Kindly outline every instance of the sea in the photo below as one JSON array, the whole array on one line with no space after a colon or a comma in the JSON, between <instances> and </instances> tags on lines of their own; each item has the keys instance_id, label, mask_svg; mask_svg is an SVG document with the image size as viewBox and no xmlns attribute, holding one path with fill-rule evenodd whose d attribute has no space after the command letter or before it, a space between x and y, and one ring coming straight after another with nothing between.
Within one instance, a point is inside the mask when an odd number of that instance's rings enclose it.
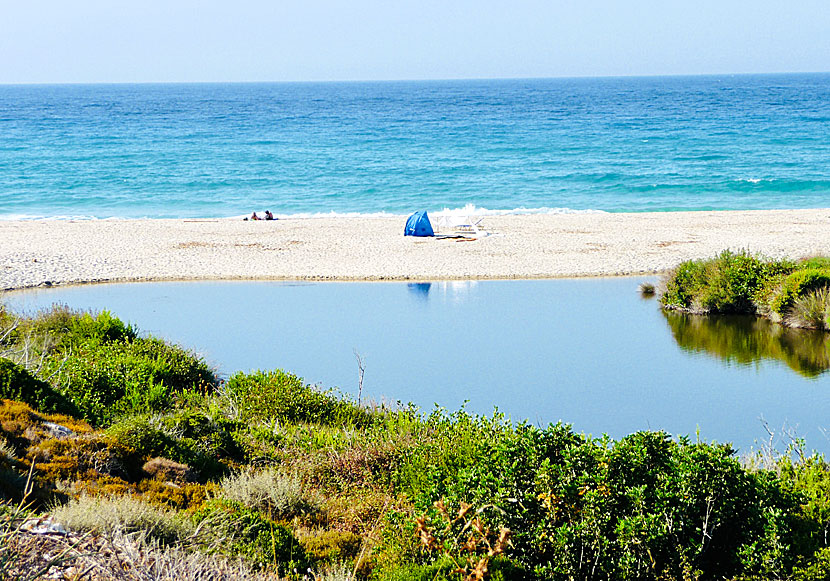
<instances>
[{"instance_id":1,"label":"sea","mask_svg":"<svg viewBox=\"0 0 830 581\"><path fill-rule=\"evenodd\" d=\"M223 218L271 210L277 217L404 215L420 209L435 212L474 208L480 214L519 213L624 212L830 207L830 74L382 82L180 84L0 85L0 219Z\"/></svg>"}]
</instances>

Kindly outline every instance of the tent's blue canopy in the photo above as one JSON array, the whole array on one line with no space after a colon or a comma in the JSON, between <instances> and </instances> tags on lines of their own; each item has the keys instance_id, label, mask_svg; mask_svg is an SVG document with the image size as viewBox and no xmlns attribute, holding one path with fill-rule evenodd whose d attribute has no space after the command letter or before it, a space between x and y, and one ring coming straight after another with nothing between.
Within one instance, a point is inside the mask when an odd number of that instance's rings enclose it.
<instances>
[{"instance_id":1,"label":"tent's blue canopy","mask_svg":"<svg viewBox=\"0 0 830 581\"><path fill-rule=\"evenodd\" d=\"M430 221L426 211L418 211L411 215L407 220L404 232L404 236L417 236L419 237L434 236L434 232Z\"/></svg>"}]
</instances>

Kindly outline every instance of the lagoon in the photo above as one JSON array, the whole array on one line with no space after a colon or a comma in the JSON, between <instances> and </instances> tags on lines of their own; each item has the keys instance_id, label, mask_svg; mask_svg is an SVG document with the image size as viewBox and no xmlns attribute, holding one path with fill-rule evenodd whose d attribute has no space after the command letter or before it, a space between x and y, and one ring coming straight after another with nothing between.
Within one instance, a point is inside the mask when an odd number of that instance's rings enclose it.
<instances>
[{"instance_id":1,"label":"lagoon","mask_svg":"<svg viewBox=\"0 0 830 581\"><path fill-rule=\"evenodd\" d=\"M750 319L712 319L662 313L656 300L643 299L637 292L638 278L395 283L177 282L89 285L4 293L2 300L14 310L32 312L60 302L76 309L108 310L147 333L177 342L202 354L224 377L240 370L283 368L325 388L334 387L358 397L357 351L365 365L363 400L412 402L427 411L435 405L487 414L497 409L513 419L542 425L562 420L581 432L618 438L639 429L659 429L708 441L731 442L744 453L769 441L768 429L774 431L779 449L787 445L782 431L789 430L806 439L808 448L830 452L830 380L827 336L803 332L785 332Z\"/></svg>"}]
</instances>

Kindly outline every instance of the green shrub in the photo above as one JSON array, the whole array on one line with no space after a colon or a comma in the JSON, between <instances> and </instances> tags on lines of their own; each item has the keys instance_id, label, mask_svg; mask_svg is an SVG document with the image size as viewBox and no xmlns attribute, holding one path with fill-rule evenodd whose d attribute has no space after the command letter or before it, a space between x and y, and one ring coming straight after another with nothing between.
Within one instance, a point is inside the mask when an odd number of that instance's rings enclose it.
<instances>
[{"instance_id":1,"label":"green shrub","mask_svg":"<svg viewBox=\"0 0 830 581\"><path fill-rule=\"evenodd\" d=\"M213 537L212 545L221 553L231 556L242 556L258 567L273 567L284 573L296 570L305 572L309 564L306 553L291 531L286 527L271 520L260 513L241 504L225 500L215 499L208 502L192 516L197 524L207 524Z\"/></svg>"},{"instance_id":2,"label":"green shrub","mask_svg":"<svg viewBox=\"0 0 830 581\"><path fill-rule=\"evenodd\" d=\"M63 394L76 405L85 419L99 425L110 423L116 416L165 410L171 408L178 393L192 389L204 389L215 382L215 377L204 361L186 350L157 339L150 338L104 343L88 343L81 345L62 356L54 356L48 361L47 372L53 372L56 384Z\"/></svg>"},{"instance_id":3,"label":"green shrub","mask_svg":"<svg viewBox=\"0 0 830 581\"><path fill-rule=\"evenodd\" d=\"M822 288L830 287L830 269L824 269L809 268L794 272L785 278L781 287L777 294L773 299L770 306L773 311L779 315L783 316L792 308L796 300L812 291Z\"/></svg>"},{"instance_id":4,"label":"green shrub","mask_svg":"<svg viewBox=\"0 0 830 581\"><path fill-rule=\"evenodd\" d=\"M106 310L96 313L75 311L64 305L54 305L51 309L38 313L25 327L40 335L48 335L56 340L56 348L67 348L90 342L95 343L106 343L120 341L129 341L137 338L137 332L133 327L125 324Z\"/></svg>"},{"instance_id":5,"label":"green shrub","mask_svg":"<svg viewBox=\"0 0 830 581\"><path fill-rule=\"evenodd\" d=\"M334 564L348 560L353 561L357 558L363 542L362 538L355 533L332 530L325 530L305 537L300 541L309 557L318 563Z\"/></svg>"},{"instance_id":6,"label":"green shrub","mask_svg":"<svg viewBox=\"0 0 830 581\"><path fill-rule=\"evenodd\" d=\"M797 263L797 267L799 270L804 269L830 269L830 257L822 256L816 256L801 260Z\"/></svg>"},{"instance_id":7,"label":"green shrub","mask_svg":"<svg viewBox=\"0 0 830 581\"><path fill-rule=\"evenodd\" d=\"M224 386L223 393L241 421L274 421L331 425L365 425L371 421L371 413L338 396L331 390L323 391L303 383L302 379L293 374L278 370L266 372L261 370L250 374L239 372L230 377Z\"/></svg>"},{"instance_id":8,"label":"green shrub","mask_svg":"<svg viewBox=\"0 0 830 581\"><path fill-rule=\"evenodd\" d=\"M38 379L32 375L24 368L5 358L0 358L0 399L9 399L26 403L36 410L45 413L56 413L77 416L80 412L67 398L57 392L47 383Z\"/></svg>"},{"instance_id":9,"label":"green shrub","mask_svg":"<svg viewBox=\"0 0 830 581\"><path fill-rule=\"evenodd\" d=\"M417 564L413 563L403 564L384 570L380 571L376 577L378 581L463 581L477 578L461 572L455 561L449 557L442 557L428 564ZM494 581L523 581L536 578L521 567L507 559L501 558L495 558L490 564L487 579Z\"/></svg>"},{"instance_id":10,"label":"green shrub","mask_svg":"<svg viewBox=\"0 0 830 581\"><path fill-rule=\"evenodd\" d=\"M789 261L774 261L751 255L746 251L734 252L726 250L712 260L685 261L678 266L666 282L666 290L660 301L665 307L696 311L728 313L753 313L757 311L759 297L771 282L792 271L796 267Z\"/></svg>"},{"instance_id":11,"label":"green shrub","mask_svg":"<svg viewBox=\"0 0 830 581\"><path fill-rule=\"evenodd\" d=\"M815 455L795 463L786 456L779 461L780 482L779 487L800 498L800 509L797 513L799 520L794 540L800 553L809 554L822 547L826 547L830 536L830 464L821 456Z\"/></svg>"},{"instance_id":12,"label":"green shrub","mask_svg":"<svg viewBox=\"0 0 830 581\"><path fill-rule=\"evenodd\" d=\"M798 508L798 497L778 487L768 474L748 474L738 463L729 447L672 440L662 432L639 432L614 443L607 439L594 440L575 435L565 425L540 429L523 425L480 444L475 460L452 471L449 467L431 470L423 487L414 498L416 509L433 521L438 515L435 502L444 498L447 506L489 507L486 514L491 529L504 526L513 533L505 557L534 572L537 578L588 578L633 579L681 578L699 575L705 578L726 578L742 573L769 574L791 568L798 553L791 546L793 524L788 519Z\"/></svg>"},{"instance_id":13,"label":"green shrub","mask_svg":"<svg viewBox=\"0 0 830 581\"><path fill-rule=\"evenodd\" d=\"M705 273L703 261L684 261L671 273L666 282L664 292L660 298L661 304L667 307L694 310L697 296L705 283Z\"/></svg>"},{"instance_id":14,"label":"green shrub","mask_svg":"<svg viewBox=\"0 0 830 581\"><path fill-rule=\"evenodd\" d=\"M203 477L221 476L228 469L214 457L202 450L196 441L169 433L164 430L164 421L163 417L142 415L129 417L114 424L106 430L107 436L117 445L132 452L134 460L134 469L131 474L131 478L138 478L140 474L139 470L146 460L153 457L166 458L190 467Z\"/></svg>"},{"instance_id":15,"label":"green shrub","mask_svg":"<svg viewBox=\"0 0 830 581\"><path fill-rule=\"evenodd\" d=\"M830 546L817 550L809 562L794 568L792 576L789 578L793 581L827 581L830 577Z\"/></svg>"}]
</instances>

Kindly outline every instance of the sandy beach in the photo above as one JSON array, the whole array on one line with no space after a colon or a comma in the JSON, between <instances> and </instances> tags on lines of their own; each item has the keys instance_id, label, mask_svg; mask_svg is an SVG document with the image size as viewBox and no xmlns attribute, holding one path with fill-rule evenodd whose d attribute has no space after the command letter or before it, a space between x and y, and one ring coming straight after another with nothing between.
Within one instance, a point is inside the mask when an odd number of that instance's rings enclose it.
<instances>
[{"instance_id":1,"label":"sandy beach","mask_svg":"<svg viewBox=\"0 0 830 581\"><path fill-rule=\"evenodd\" d=\"M482 223L490 235L472 240L403 237L404 217L287 219L255 222L236 220L146 220L16 221L0 222L0 289L7 290L41 286L117 281L228 279L333 280L430 280L539 278L632 275L664 272L686 259L710 257L724 249L748 249L768 256L797 258L817 254L830 254L830 209L809 210L533 215L487 216Z\"/></svg>"}]
</instances>

